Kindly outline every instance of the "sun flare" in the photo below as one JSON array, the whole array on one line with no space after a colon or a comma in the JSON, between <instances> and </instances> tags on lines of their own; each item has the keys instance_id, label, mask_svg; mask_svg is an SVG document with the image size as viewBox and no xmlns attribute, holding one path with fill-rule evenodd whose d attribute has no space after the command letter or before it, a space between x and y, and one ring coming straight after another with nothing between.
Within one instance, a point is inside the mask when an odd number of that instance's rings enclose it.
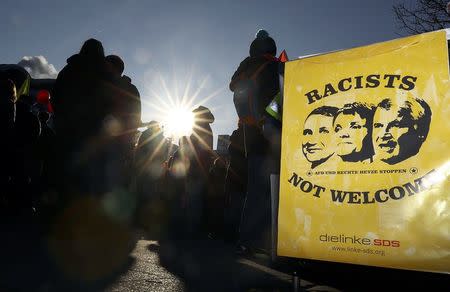
<instances>
[{"instance_id":1,"label":"sun flare","mask_svg":"<svg viewBox=\"0 0 450 292\"><path fill-rule=\"evenodd\" d=\"M207 94L204 93L209 81L208 75L199 74L193 67L188 70L182 68L178 68L173 72L172 77L168 77L166 72L161 72L149 70L145 78L145 93L141 96L142 106L142 121L144 125L152 121L158 122L161 126L165 137L171 138L175 145L182 136L190 136L193 132L195 117L192 111L202 105L207 105L210 99L217 96L224 88L219 88ZM215 108L208 107L211 111ZM143 130L147 127L143 125Z\"/></svg>"},{"instance_id":2,"label":"sun flare","mask_svg":"<svg viewBox=\"0 0 450 292\"><path fill-rule=\"evenodd\" d=\"M186 107L177 107L168 111L166 119L163 122L165 136L170 137L179 138L183 136L188 136L192 133L192 129L194 122L194 115L191 110Z\"/></svg>"}]
</instances>

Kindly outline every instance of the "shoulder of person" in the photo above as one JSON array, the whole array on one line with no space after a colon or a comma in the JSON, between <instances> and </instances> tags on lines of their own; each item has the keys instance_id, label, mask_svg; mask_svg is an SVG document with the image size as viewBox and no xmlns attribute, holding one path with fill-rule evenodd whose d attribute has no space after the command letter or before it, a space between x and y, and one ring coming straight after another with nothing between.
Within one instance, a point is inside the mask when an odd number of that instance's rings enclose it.
<instances>
[{"instance_id":1,"label":"shoulder of person","mask_svg":"<svg viewBox=\"0 0 450 292\"><path fill-rule=\"evenodd\" d=\"M59 72L56 79L56 87L58 87L58 80L59 82L61 78L64 78L69 75L72 74L77 66L81 61L81 56L78 54L74 54L66 60L67 63Z\"/></svg>"},{"instance_id":2,"label":"shoulder of person","mask_svg":"<svg viewBox=\"0 0 450 292\"><path fill-rule=\"evenodd\" d=\"M75 54L73 55L66 60L67 64L72 64L70 63L74 64L72 63L77 62L81 59L81 56L78 54Z\"/></svg>"},{"instance_id":3,"label":"shoulder of person","mask_svg":"<svg viewBox=\"0 0 450 292\"><path fill-rule=\"evenodd\" d=\"M251 57L247 57L242 61L241 62L236 70L235 74L239 74L239 73L247 70L252 62L252 58Z\"/></svg>"},{"instance_id":4,"label":"shoulder of person","mask_svg":"<svg viewBox=\"0 0 450 292\"><path fill-rule=\"evenodd\" d=\"M124 74L121 78L121 79L124 85L125 83L127 87L131 92L132 90L133 94L138 95L139 97L139 92L136 86L132 83L132 79L129 77L125 75Z\"/></svg>"},{"instance_id":5,"label":"shoulder of person","mask_svg":"<svg viewBox=\"0 0 450 292\"><path fill-rule=\"evenodd\" d=\"M131 80L132 81L130 77L126 75L124 75L121 77L122 81L123 81L131 84Z\"/></svg>"},{"instance_id":6,"label":"shoulder of person","mask_svg":"<svg viewBox=\"0 0 450 292\"><path fill-rule=\"evenodd\" d=\"M235 90L235 86L237 81L243 78L242 73L246 72L248 70L249 64L251 58L250 57L246 57L240 64L236 70L231 78L230 85L229 83L229 88L232 92L233 91Z\"/></svg>"}]
</instances>

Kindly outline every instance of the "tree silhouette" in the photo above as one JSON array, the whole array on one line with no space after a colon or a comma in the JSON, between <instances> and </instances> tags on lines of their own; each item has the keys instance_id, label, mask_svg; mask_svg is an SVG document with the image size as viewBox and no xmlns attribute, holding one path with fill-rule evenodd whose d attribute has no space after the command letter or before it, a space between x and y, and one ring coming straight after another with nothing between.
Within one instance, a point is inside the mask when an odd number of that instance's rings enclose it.
<instances>
[{"instance_id":1,"label":"tree silhouette","mask_svg":"<svg viewBox=\"0 0 450 292\"><path fill-rule=\"evenodd\" d=\"M393 6L393 9L400 27L401 29L406 31L411 34L418 34L450 27L450 12L447 8L449 1L447 0L417 0L408 5L402 4L397 4Z\"/></svg>"}]
</instances>

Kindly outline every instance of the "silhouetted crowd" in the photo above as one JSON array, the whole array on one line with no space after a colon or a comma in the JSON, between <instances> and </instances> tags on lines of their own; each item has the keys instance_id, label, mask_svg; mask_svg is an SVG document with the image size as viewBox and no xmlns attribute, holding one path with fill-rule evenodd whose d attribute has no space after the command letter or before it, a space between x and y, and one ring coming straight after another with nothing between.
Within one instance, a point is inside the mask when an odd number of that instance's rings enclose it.
<instances>
[{"instance_id":1,"label":"silhouetted crowd","mask_svg":"<svg viewBox=\"0 0 450 292\"><path fill-rule=\"evenodd\" d=\"M276 56L276 44L265 31L260 31L250 47L250 55L241 63L231 79L230 88L234 93L234 102L239 118L238 127L231 136L227 155L219 155L213 151L213 136L210 124L214 122L214 116L208 108L200 106L193 111L195 121L191 136L180 138L178 146L165 136L159 123L155 121L143 125L141 121L141 104L139 92L128 77L123 75L125 64L118 55L105 55L103 45L95 39L86 40L79 52L68 58L66 66L60 71L52 89L49 107L36 107L37 102L27 94L18 95L18 84L6 74L0 75L0 124L1 130L0 201L2 228L13 232L20 231L23 226L31 226L58 271L65 277L85 280L102 278L121 266L133 247L133 229L138 228L144 230L149 238L165 242L186 239L218 239L239 246L240 251L256 248L268 251L270 247L270 174L279 173L279 143L280 121L267 114L265 109L280 90L279 77L282 68ZM145 131L137 131L145 125Z\"/></svg>"}]
</instances>

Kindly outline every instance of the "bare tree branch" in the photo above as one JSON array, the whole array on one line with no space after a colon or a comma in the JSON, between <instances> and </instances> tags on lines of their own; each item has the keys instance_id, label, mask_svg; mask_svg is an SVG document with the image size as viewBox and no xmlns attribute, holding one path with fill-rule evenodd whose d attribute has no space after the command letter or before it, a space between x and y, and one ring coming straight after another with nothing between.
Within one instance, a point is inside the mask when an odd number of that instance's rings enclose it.
<instances>
[{"instance_id":1,"label":"bare tree branch","mask_svg":"<svg viewBox=\"0 0 450 292\"><path fill-rule=\"evenodd\" d=\"M399 26L400 30L405 31L409 34L418 34L426 32L450 27L450 14L446 11L446 7L449 0L416 0L414 4L407 6L404 4L397 4L392 7Z\"/></svg>"}]
</instances>

